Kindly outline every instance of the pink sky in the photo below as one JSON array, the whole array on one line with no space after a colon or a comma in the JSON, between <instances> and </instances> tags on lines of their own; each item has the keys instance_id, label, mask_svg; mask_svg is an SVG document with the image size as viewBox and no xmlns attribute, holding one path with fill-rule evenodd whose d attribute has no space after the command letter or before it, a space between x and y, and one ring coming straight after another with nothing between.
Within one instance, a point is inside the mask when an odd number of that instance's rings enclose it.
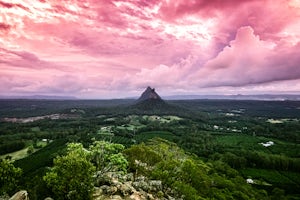
<instances>
[{"instance_id":1,"label":"pink sky","mask_svg":"<svg viewBox=\"0 0 300 200\"><path fill-rule=\"evenodd\" d=\"M177 94L239 94L284 93L300 94L300 0L156 0L7 0L0 0L0 95L69 95L81 98L117 98L139 95L148 85L156 88L161 96Z\"/></svg>"}]
</instances>

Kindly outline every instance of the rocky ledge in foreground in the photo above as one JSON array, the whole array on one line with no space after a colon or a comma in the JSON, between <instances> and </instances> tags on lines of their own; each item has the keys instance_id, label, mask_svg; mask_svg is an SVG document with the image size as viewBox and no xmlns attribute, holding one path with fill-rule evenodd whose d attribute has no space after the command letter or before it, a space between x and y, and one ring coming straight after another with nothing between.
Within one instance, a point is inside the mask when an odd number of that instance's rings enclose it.
<instances>
[{"instance_id":1,"label":"rocky ledge in foreground","mask_svg":"<svg viewBox=\"0 0 300 200\"><path fill-rule=\"evenodd\" d=\"M143 176L141 176L134 178L134 175L131 173L124 175L118 173L114 173L110 172L98 178L98 187L96 187L93 196L93 200L110 200L108 199L121 200L123 199L128 200L176 200L171 196L172 192L170 189L167 193L163 191L163 186L161 180L150 180Z\"/></svg>"},{"instance_id":2,"label":"rocky ledge in foreground","mask_svg":"<svg viewBox=\"0 0 300 200\"><path fill-rule=\"evenodd\" d=\"M170 189L165 189L161 181L159 180L150 180L146 177L142 176L134 177L133 173L123 175L117 172L109 172L102 174L97 178L96 177L97 181L92 200L176 200L172 197L173 191ZM10 198L8 197L0 197L0 200L29 200L29 196L27 191L23 190L18 192ZM52 198L48 197L43 200L53 200Z\"/></svg>"}]
</instances>

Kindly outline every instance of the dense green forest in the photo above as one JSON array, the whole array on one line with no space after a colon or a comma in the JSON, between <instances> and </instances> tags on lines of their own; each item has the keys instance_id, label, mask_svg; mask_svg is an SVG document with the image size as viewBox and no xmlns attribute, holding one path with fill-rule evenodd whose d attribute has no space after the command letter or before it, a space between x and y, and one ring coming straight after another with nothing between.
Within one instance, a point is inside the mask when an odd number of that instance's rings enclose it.
<instances>
[{"instance_id":1,"label":"dense green forest","mask_svg":"<svg viewBox=\"0 0 300 200\"><path fill-rule=\"evenodd\" d=\"M0 151L1 159L0 184L0 195L11 195L20 190L27 190L31 199L44 199L49 196L55 199L94 199L99 187L106 195L113 194L126 198L126 194L117 189L114 194L111 190L113 181L105 179L108 173L115 173L120 183L125 184L124 177L133 176L130 180L137 190L146 192L156 199L242 199L300 199L300 101L248 101L226 100L195 100L169 101L159 104L135 104L134 100L0 100ZM157 187L147 188L148 183L159 183ZM138 185L144 183L143 187Z\"/></svg>"}]
</instances>

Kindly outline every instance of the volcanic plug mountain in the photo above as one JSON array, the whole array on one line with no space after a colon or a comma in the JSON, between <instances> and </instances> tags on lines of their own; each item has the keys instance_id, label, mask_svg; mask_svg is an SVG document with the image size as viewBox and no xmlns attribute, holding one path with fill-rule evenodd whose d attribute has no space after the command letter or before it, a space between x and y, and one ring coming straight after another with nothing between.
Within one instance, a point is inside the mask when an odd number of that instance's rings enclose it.
<instances>
[{"instance_id":1,"label":"volcanic plug mountain","mask_svg":"<svg viewBox=\"0 0 300 200\"><path fill-rule=\"evenodd\" d=\"M165 112L170 110L174 109L173 106L171 106L167 103L156 93L155 89L148 86L145 91L144 91L136 102L133 106L134 108L144 112L148 112L149 111L155 113Z\"/></svg>"},{"instance_id":2,"label":"volcanic plug mountain","mask_svg":"<svg viewBox=\"0 0 300 200\"><path fill-rule=\"evenodd\" d=\"M162 100L160 96L155 92L155 89L148 86L146 90L145 90L137 101L140 102L151 99Z\"/></svg>"}]
</instances>

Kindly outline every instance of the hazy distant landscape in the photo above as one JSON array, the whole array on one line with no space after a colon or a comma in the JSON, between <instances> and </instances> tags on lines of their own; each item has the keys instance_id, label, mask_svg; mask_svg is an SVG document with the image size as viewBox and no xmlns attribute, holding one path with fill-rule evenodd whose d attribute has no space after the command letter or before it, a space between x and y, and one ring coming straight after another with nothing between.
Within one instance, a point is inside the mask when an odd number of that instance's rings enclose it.
<instances>
[{"instance_id":1,"label":"hazy distant landscape","mask_svg":"<svg viewBox=\"0 0 300 200\"><path fill-rule=\"evenodd\" d=\"M207 99L211 99L213 100L218 99L225 100L223 99L240 100L252 100L273 101L284 101L288 100L293 101L299 101L300 99L300 95L290 94L272 94L250 95L242 95L238 94L240 95L182 95L164 96L163 98L167 100L178 100ZM78 100L80 99L72 96L54 96L40 95L36 95L34 96L0 96L0 99L27 99L31 100L35 99L46 100ZM128 97L124 99L137 99L137 97Z\"/></svg>"}]
</instances>

